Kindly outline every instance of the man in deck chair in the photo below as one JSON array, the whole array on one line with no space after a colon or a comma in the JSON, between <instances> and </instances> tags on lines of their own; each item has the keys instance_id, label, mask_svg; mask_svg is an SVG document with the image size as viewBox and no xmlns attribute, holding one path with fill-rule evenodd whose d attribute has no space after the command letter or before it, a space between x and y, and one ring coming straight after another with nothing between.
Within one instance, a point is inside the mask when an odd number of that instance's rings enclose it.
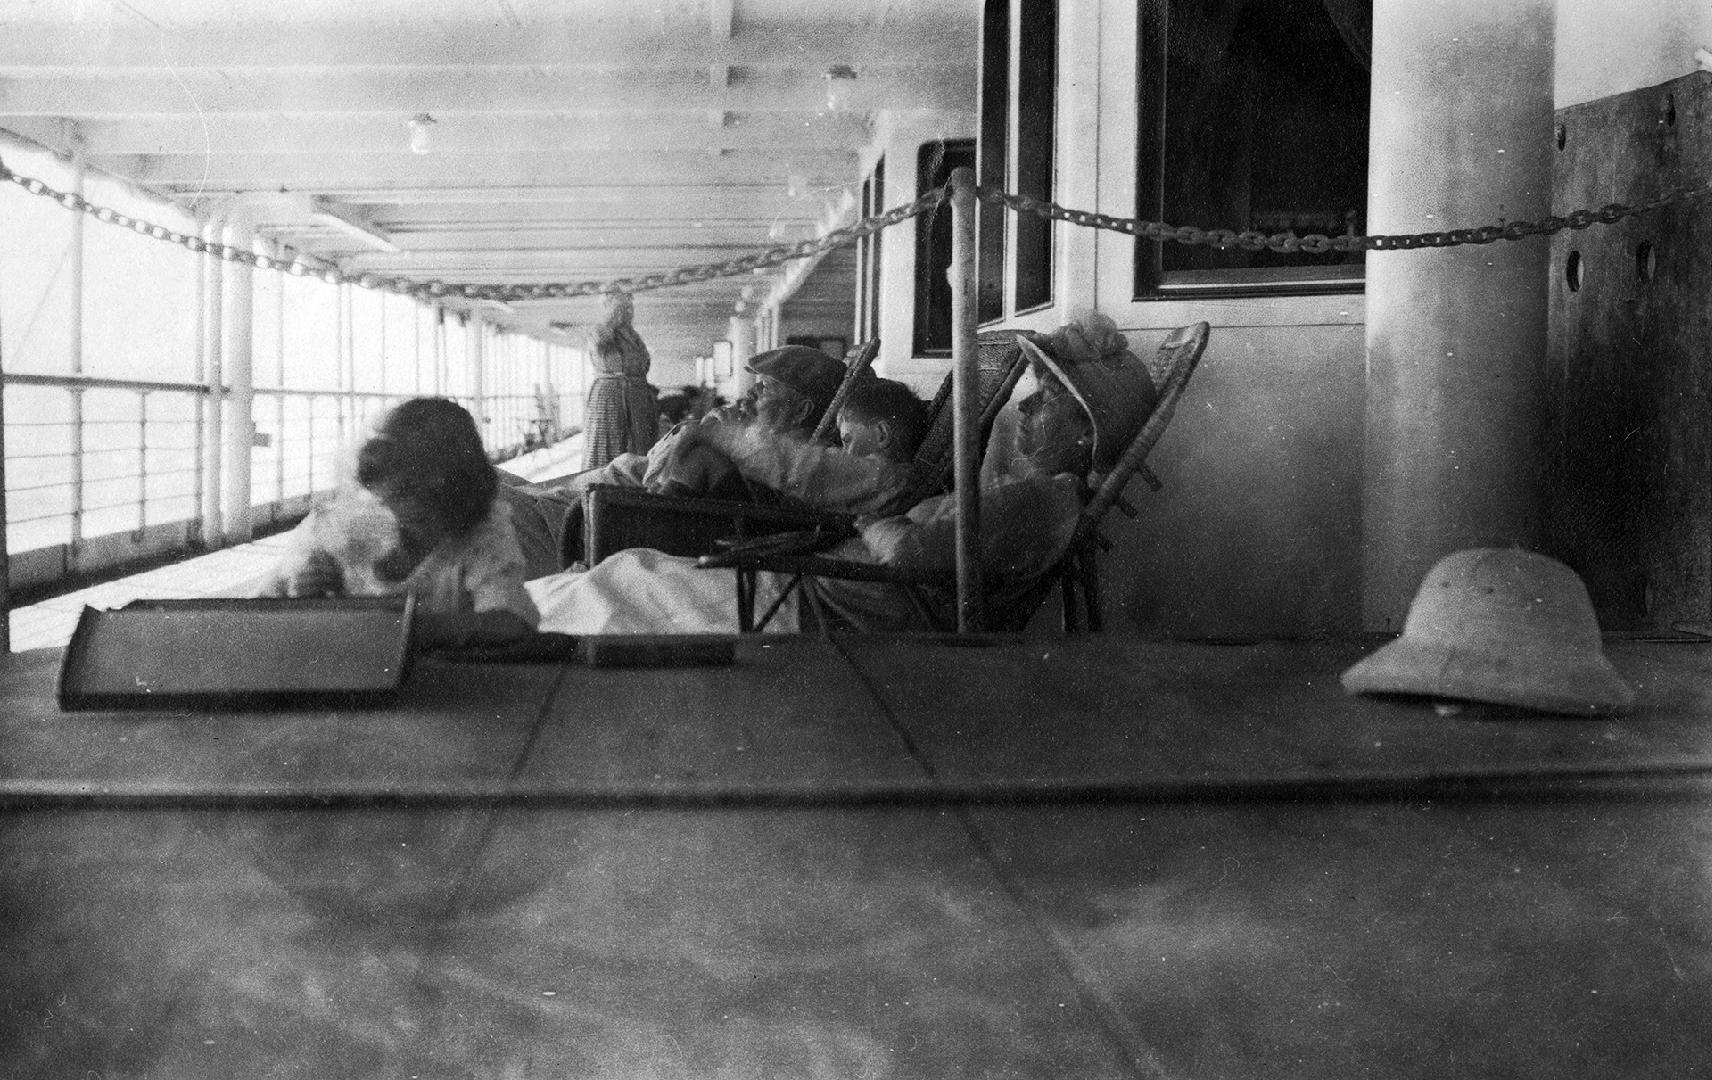
<instances>
[{"instance_id":1,"label":"man in deck chair","mask_svg":"<svg viewBox=\"0 0 1712 1080\"><path fill-rule=\"evenodd\" d=\"M810 509L867 514L893 507L909 483L908 469L899 464L853 457L835 448L811 443L809 438L833 398L844 375L843 364L815 348L788 346L757 355L747 365L756 377L752 398L729 411L677 426L646 455L624 454L602 467L559 480L511 484L506 496L512 505L518 536L533 570L542 575L562 569L561 553L580 549L581 497L594 484L609 484L683 497L729 498L740 501L787 502Z\"/></svg>"},{"instance_id":2,"label":"man in deck chair","mask_svg":"<svg viewBox=\"0 0 1712 1080\"><path fill-rule=\"evenodd\" d=\"M982 468L981 493L983 575L990 593L1028 586L1056 565L1069 544L1078 519L1086 473L1109 469L1145 421L1158 397L1150 375L1108 318L1093 313L1058 331L1040 349L1030 348L1031 368L998 423ZM730 575L697 568L694 560L640 550L619 553L586 573L566 573L526 583L542 614L542 629L571 633L723 633L737 630ZM864 517L858 525L860 535L827 552L832 557L912 569L953 572L955 564L955 495L927 499L903 515ZM954 621L955 596L921 598L892 583L819 579L813 582L819 606L840 628L867 631L936 630ZM789 606L770 625L774 630L821 629L804 625ZM762 582L756 606L765 607L781 582Z\"/></svg>"}]
</instances>

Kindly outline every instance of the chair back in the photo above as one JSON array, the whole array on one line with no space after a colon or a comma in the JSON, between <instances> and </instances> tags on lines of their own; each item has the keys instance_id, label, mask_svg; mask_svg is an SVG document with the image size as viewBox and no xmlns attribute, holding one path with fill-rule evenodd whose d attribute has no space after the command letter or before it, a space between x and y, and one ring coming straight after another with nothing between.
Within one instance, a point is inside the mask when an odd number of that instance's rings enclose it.
<instances>
[{"instance_id":1,"label":"chair back","mask_svg":"<svg viewBox=\"0 0 1712 1080\"><path fill-rule=\"evenodd\" d=\"M1108 511L1116 504L1131 518L1137 513L1123 498L1124 489L1139 472L1153 490L1160 490L1161 483L1146 466L1146 459L1170 422L1205 349L1211 327L1204 321L1177 330L1167 337L1147 364L1159 395L1147 418L1108 473L1087 478L1092 492L1079 515L1072 538L1058 566L1005 598L989 598L989 630L1021 632L1053 588L1062 588L1065 631L1079 630L1078 606L1084 609L1089 630L1102 629L1097 555L1111 545L1098 529Z\"/></svg>"},{"instance_id":2,"label":"chair back","mask_svg":"<svg viewBox=\"0 0 1712 1080\"><path fill-rule=\"evenodd\" d=\"M1172 417L1205 348L1210 329L1205 321L1173 331L1147 364L1159 397L1144 423L1113 467L1104 477L1090 477L1093 493L1081 514L1073 543L1084 542L1097 535L1097 529L1106 512L1119 501L1125 488L1138 471L1143 473L1152 489L1158 490L1162 485L1145 466L1146 458L1159 440Z\"/></svg>"},{"instance_id":3,"label":"chair back","mask_svg":"<svg viewBox=\"0 0 1712 1080\"><path fill-rule=\"evenodd\" d=\"M877 338L857 345L848 350L844 361L846 371L832 399L813 432L812 441L819 443L837 443L836 437L838 414L849 394L858 381L867 375L880 347L880 342Z\"/></svg>"},{"instance_id":4,"label":"chair back","mask_svg":"<svg viewBox=\"0 0 1712 1080\"><path fill-rule=\"evenodd\" d=\"M1028 364L1018 340L1029 331L999 330L981 333L977 339L977 376L976 401L979 417L977 462L983 455L997 415L1006 403ZM954 421L951 401L954 373L948 372L928 409L927 424L912 461L912 469L916 477L910 503L949 491L952 487L955 456Z\"/></svg>"}]
</instances>

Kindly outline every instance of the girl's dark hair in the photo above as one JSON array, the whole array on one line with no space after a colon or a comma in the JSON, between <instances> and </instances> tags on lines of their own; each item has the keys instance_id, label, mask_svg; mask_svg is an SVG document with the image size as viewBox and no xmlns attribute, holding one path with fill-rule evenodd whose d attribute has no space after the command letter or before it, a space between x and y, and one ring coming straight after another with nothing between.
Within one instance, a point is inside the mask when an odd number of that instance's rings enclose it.
<instances>
[{"instance_id":1,"label":"girl's dark hair","mask_svg":"<svg viewBox=\"0 0 1712 1080\"><path fill-rule=\"evenodd\" d=\"M399 404L386 417L376 435L365 442L358 455L357 479L364 487L386 486L403 498L412 499L435 512L450 533L460 537L468 534L488 515L498 487L497 472L487 456L472 415L460 405L445 398L415 398Z\"/></svg>"}]
</instances>

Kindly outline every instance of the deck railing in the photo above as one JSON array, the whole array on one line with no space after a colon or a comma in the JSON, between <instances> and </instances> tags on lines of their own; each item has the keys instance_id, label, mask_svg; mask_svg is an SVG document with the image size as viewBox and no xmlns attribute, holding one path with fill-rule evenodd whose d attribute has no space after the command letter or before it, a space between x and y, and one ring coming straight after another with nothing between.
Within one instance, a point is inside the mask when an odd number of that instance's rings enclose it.
<instances>
[{"instance_id":1,"label":"deck railing","mask_svg":"<svg viewBox=\"0 0 1712 1080\"><path fill-rule=\"evenodd\" d=\"M218 496L216 451L207 436L210 388L203 384L14 372L0 377L6 396L6 538L13 595L50 592L53 585L207 545L203 529L210 499ZM264 387L253 389L249 528L263 531L296 520L317 496L338 482L341 456L378 411L416 395L402 392ZM460 401L492 431L496 459L505 459L555 437L538 393L511 393Z\"/></svg>"}]
</instances>

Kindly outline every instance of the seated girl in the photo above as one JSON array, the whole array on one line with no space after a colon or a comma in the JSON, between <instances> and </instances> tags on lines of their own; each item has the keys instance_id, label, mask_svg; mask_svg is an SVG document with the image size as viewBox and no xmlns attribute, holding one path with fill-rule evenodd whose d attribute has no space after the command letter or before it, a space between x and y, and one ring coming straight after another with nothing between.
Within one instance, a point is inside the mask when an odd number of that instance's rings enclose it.
<instances>
[{"instance_id":1,"label":"seated girl","mask_svg":"<svg viewBox=\"0 0 1712 1080\"><path fill-rule=\"evenodd\" d=\"M263 582L258 596L415 595L417 602L419 643L430 646L489 644L520 638L535 629L540 616L523 585L524 559L510 523L508 506L498 499L499 481L469 412L451 400L418 397L391 409L358 452L354 478L318 507L292 533L285 556Z\"/></svg>"}]
</instances>

